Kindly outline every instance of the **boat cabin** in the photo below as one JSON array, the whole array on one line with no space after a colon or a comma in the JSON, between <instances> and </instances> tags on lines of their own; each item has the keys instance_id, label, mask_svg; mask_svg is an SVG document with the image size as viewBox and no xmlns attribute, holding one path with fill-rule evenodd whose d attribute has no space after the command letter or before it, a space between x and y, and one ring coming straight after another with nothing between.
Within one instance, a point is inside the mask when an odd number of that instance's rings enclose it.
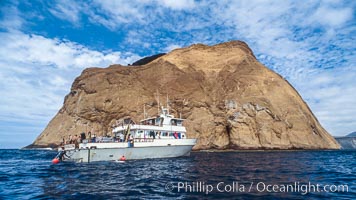
<instances>
[{"instance_id":1,"label":"boat cabin","mask_svg":"<svg viewBox=\"0 0 356 200\"><path fill-rule=\"evenodd\" d=\"M186 139L186 130L183 124L184 119L179 118L175 118L174 116L169 114L169 110L165 108L162 108L160 116L148 118L141 120L139 124L132 124L132 123L115 128L113 132L116 138L124 138L126 133L129 131L130 136L134 139L150 139L148 138L155 139Z\"/></svg>"},{"instance_id":2,"label":"boat cabin","mask_svg":"<svg viewBox=\"0 0 356 200\"><path fill-rule=\"evenodd\" d=\"M162 108L162 112L160 116L145 119L140 121L140 124L143 125L150 125L161 126L165 125L178 126L183 126L183 123L184 119L178 118L174 118L174 116L173 115L169 115L168 110L169 109Z\"/></svg>"}]
</instances>

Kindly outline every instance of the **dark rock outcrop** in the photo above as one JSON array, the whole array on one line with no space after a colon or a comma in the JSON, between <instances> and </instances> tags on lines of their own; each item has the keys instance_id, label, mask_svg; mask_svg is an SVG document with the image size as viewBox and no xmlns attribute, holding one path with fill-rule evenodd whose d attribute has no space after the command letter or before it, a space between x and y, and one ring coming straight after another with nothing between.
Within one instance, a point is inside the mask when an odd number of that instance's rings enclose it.
<instances>
[{"instance_id":1,"label":"dark rock outcrop","mask_svg":"<svg viewBox=\"0 0 356 200\"><path fill-rule=\"evenodd\" d=\"M356 132L351 132L353 133L349 133L348 135L345 136L348 137L356 137Z\"/></svg>"},{"instance_id":2,"label":"dark rock outcrop","mask_svg":"<svg viewBox=\"0 0 356 200\"><path fill-rule=\"evenodd\" d=\"M160 57L165 55L165 53L159 53L161 54L157 54L152 56L145 57L139 60L134 62L133 64L132 62L132 66L138 66L147 64Z\"/></svg>"}]
</instances>

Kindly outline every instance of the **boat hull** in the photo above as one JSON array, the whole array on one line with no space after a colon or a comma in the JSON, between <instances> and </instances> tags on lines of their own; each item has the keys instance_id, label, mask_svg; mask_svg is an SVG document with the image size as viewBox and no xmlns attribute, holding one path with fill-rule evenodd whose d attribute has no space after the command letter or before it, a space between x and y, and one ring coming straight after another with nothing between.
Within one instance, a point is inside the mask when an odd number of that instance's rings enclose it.
<instances>
[{"instance_id":1,"label":"boat hull","mask_svg":"<svg viewBox=\"0 0 356 200\"><path fill-rule=\"evenodd\" d=\"M66 155L63 161L87 162L102 161L114 161L118 160L123 156L125 156L126 160L140 159L155 158L166 158L175 157L188 156L191 150L195 143L195 142L187 143L179 145L171 145L173 144L162 146L152 146L152 143L148 146L142 144L140 145L136 144L134 147L129 147L125 143L123 147L119 147L115 147L115 145L106 144L106 148L96 148L100 145L94 146L92 142L89 148L83 148L66 150ZM119 146L120 144L116 144L116 146Z\"/></svg>"},{"instance_id":2,"label":"boat hull","mask_svg":"<svg viewBox=\"0 0 356 200\"><path fill-rule=\"evenodd\" d=\"M119 160L123 156L125 156L126 160L140 159L155 158L164 158L175 157L188 156L193 146L160 146L162 147L156 146L158 147L142 147L120 148L96 149L80 149L70 150L65 153L69 156L63 161L87 162L102 161L112 161Z\"/></svg>"}]
</instances>

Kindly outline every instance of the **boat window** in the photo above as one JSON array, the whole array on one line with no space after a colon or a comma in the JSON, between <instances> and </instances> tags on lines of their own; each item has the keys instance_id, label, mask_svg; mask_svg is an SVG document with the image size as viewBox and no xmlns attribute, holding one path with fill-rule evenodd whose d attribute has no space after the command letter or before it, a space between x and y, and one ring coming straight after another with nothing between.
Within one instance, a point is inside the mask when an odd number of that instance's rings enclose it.
<instances>
[{"instance_id":1,"label":"boat window","mask_svg":"<svg viewBox=\"0 0 356 200\"><path fill-rule=\"evenodd\" d=\"M169 135L171 137L175 134L172 132L170 132Z\"/></svg>"},{"instance_id":2,"label":"boat window","mask_svg":"<svg viewBox=\"0 0 356 200\"><path fill-rule=\"evenodd\" d=\"M159 125L160 123L160 118L156 118L155 125Z\"/></svg>"},{"instance_id":3,"label":"boat window","mask_svg":"<svg viewBox=\"0 0 356 200\"><path fill-rule=\"evenodd\" d=\"M167 136L167 132L162 132L161 136L162 135L163 136Z\"/></svg>"},{"instance_id":4,"label":"boat window","mask_svg":"<svg viewBox=\"0 0 356 200\"><path fill-rule=\"evenodd\" d=\"M132 122L131 118L127 118L125 119L124 120L124 124L131 124L131 120Z\"/></svg>"},{"instance_id":5,"label":"boat window","mask_svg":"<svg viewBox=\"0 0 356 200\"><path fill-rule=\"evenodd\" d=\"M132 136L134 136L135 132L134 130L130 130L131 137Z\"/></svg>"},{"instance_id":6,"label":"boat window","mask_svg":"<svg viewBox=\"0 0 356 200\"><path fill-rule=\"evenodd\" d=\"M182 122L184 121L180 120L177 120L177 126L182 126Z\"/></svg>"},{"instance_id":7,"label":"boat window","mask_svg":"<svg viewBox=\"0 0 356 200\"><path fill-rule=\"evenodd\" d=\"M143 130L138 130L136 135L135 136L139 138L143 137Z\"/></svg>"},{"instance_id":8,"label":"boat window","mask_svg":"<svg viewBox=\"0 0 356 200\"><path fill-rule=\"evenodd\" d=\"M123 134L123 131L119 131L114 133L115 135L115 137L117 137L122 134Z\"/></svg>"}]
</instances>

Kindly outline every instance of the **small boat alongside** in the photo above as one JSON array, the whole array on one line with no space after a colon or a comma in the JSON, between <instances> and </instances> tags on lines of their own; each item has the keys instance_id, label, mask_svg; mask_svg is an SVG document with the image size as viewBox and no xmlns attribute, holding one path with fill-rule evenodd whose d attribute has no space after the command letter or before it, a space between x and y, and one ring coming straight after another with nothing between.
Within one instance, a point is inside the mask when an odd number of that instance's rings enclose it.
<instances>
[{"instance_id":1,"label":"small boat alongside","mask_svg":"<svg viewBox=\"0 0 356 200\"><path fill-rule=\"evenodd\" d=\"M190 154L192 148L196 143L196 139L188 139L186 136L186 129L183 125L184 119L176 118L172 115L169 114L169 110L166 108L162 108L159 116L143 119L138 125L129 119L122 120L122 123L115 127L112 131L113 137L108 137L104 138L99 142L84 139L79 145L72 144L68 144L61 147L57 156L53 161L55 164L61 161L89 162L100 161L122 161L136 159L159 158L164 158L186 156Z\"/></svg>"}]
</instances>

